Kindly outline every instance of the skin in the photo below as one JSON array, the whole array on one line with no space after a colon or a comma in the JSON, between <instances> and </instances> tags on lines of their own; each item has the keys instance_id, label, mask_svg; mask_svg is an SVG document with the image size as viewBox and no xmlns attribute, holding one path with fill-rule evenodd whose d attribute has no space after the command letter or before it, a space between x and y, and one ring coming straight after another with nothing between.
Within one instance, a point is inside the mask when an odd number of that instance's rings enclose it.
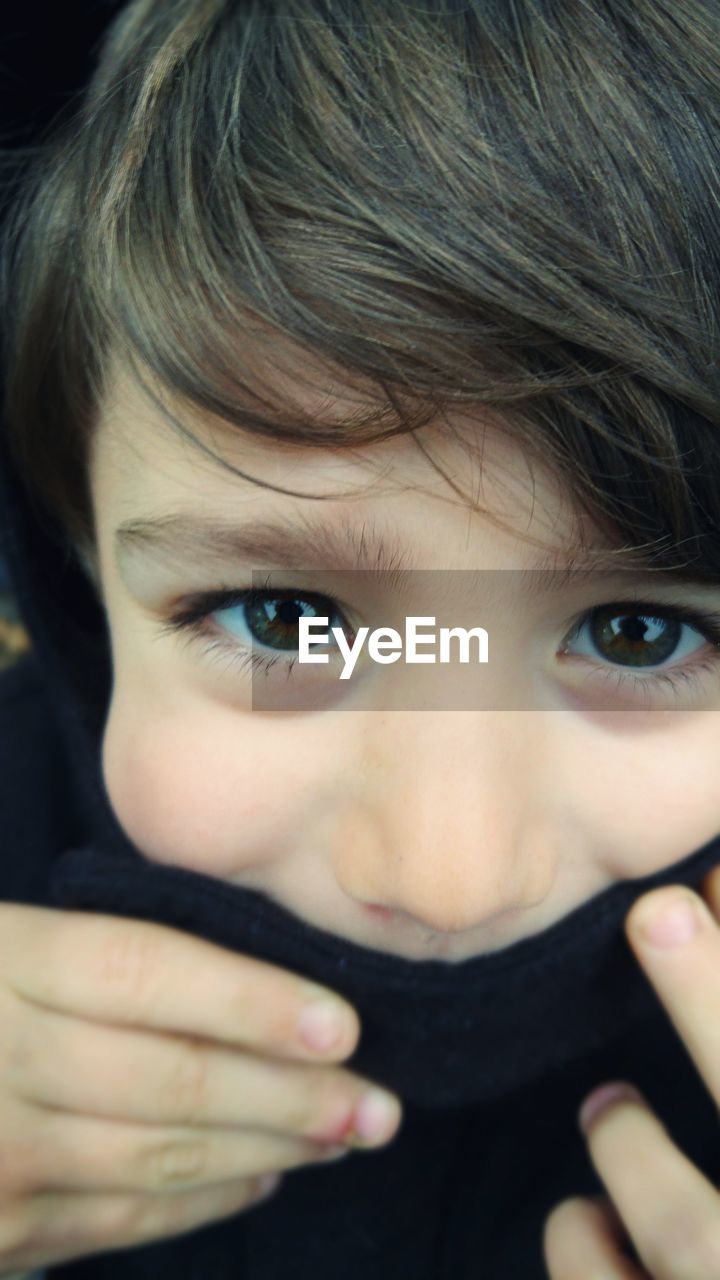
<instances>
[{"instance_id":1,"label":"skin","mask_svg":"<svg viewBox=\"0 0 720 1280\"><path fill-rule=\"evenodd\" d=\"M323 504L269 491L227 471L179 437L127 377L118 374L110 386L91 449L91 480L98 544L98 584L109 619L115 683L103 740L103 776L118 821L145 856L261 891L309 923L365 946L412 959L464 960L536 934L618 879L648 874L682 858L720 832L718 713L660 700L655 709L630 713L608 693L607 711L593 709L587 665L561 666L554 653L578 615L613 598L613 584L574 585L552 601L522 608L509 594L486 621L480 591L473 609L495 641L497 679L509 700L519 686L526 700L519 711L363 710L277 716L250 709L250 672L215 663L175 635L157 636L172 607L193 591L250 586L257 563L197 570L182 556L172 572L136 559L120 575L112 543L119 522L184 506L245 521L279 512L321 510L329 525L366 520L397 528L423 569L527 568L538 564L542 555L527 537L548 548L576 546L581 537L601 546L601 536L580 517L551 475L534 470L534 487L519 447L487 423L481 494L489 514L471 512L405 436L349 452L281 445L183 411L183 419L196 436L247 474L309 494L344 493ZM479 491L467 452L455 439L432 448L465 493ZM372 628L398 621L389 590L383 599L357 603L358 620ZM705 680L705 701L720 709L720 664ZM380 904L404 914L391 922L374 917L362 904ZM541 706L527 683L531 661L543 675ZM718 593L696 588L687 599L718 606ZM439 613L429 587L414 613ZM540 655L530 648L535 628L546 638ZM217 627L234 625L228 610L214 619ZM353 583L338 596L353 605ZM513 532L499 529L493 516L513 524ZM609 665L598 657L593 674Z\"/></svg>"},{"instance_id":2,"label":"skin","mask_svg":"<svg viewBox=\"0 0 720 1280\"><path fill-rule=\"evenodd\" d=\"M612 1101L581 1124L591 1160L609 1194L598 1197L573 1196L559 1203L548 1216L543 1227L543 1255L550 1280L576 1280L580 1258L583 1277L616 1280L712 1280L720 1274L720 1194L671 1139L667 1129L642 1095ZM625 933L637 959L654 987L716 1104L720 1107L720 927L720 868L715 868L704 878L699 895L681 886L667 886L644 895L633 906L625 921ZM698 931L684 942L672 944L667 923L661 926L663 945L648 941L641 932L648 921L665 921L677 902L689 903ZM631 1262L625 1250L631 1240L643 1266ZM594 1089L580 1108L583 1113L598 1091Z\"/></svg>"},{"instance_id":3,"label":"skin","mask_svg":"<svg viewBox=\"0 0 720 1280\"><path fill-rule=\"evenodd\" d=\"M694 704L662 702L633 714L610 695L602 712L585 691L586 668L560 666L552 645L529 649L528 634L563 639L570 619L613 598L612 583L571 587L537 615L507 597L490 615L500 661L495 677L510 709L512 689L525 690L522 708L505 711L334 712L283 717L250 710L248 672L207 664L199 647L183 649L174 635L157 637L173 603L192 591L251 586L253 565L229 565L211 575L181 557L171 576L146 562L119 570L112 541L117 523L184 504L239 520L312 507L313 503L260 489L185 446L125 378L112 382L92 446L91 479L98 543L95 582L108 614L114 666L113 694L103 742L103 774L110 801L125 832L147 856L260 890L316 927L343 935L357 944L413 959L463 961L541 931L618 879L642 876L678 861L720 831L720 666ZM322 508L329 523L367 519L385 526L387 509L424 569L533 568L540 547L602 546L602 537L572 505L552 475L535 470L531 485L522 453L495 425L483 423L482 512L470 512L403 437L351 453L293 448L200 420L185 409L182 417L195 435L247 473L309 493L345 491ZM720 1274L720 1203L717 1191L675 1146L661 1121L638 1096L612 1102L580 1125L607 1196L564 1199L547 1217L541 1242L549 1280L603 1275L603 1280L710 1280ZM702 883L704 899L681 886L665 887L640 897L625 919L626 937L720 1106L720 872L717 868ZM682 947L659 947L642 940L639 925L678 896L692 902L701 927ZM433 454L468 489L468 457L456 440L442 442ZM541 675L542 700L535 704L524 686L531 657ZM361 907L371 901L403 913L391 922L379 921ZM367 626L397 625L387 598L385 615L359 618ZM718 608L718 599L694 589L687 602ZM639 1269L623 1251L631 1238L646 1269ZM429 598L412 612L436 614Z\"/></svg>"}]
</instances>

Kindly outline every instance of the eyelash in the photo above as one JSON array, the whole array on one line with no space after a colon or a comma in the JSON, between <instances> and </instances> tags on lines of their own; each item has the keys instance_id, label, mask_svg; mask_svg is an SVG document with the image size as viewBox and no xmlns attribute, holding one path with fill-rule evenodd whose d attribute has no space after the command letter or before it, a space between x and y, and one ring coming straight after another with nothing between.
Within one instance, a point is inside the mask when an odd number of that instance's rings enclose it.
<instances>
[{"instance_id":1,"label":"eyelash","mask_svg":"<svg viewBox=\"0 0 720 1280\"><path fill-rule=\"evenodd\" d=\"M212 639L213 633L207 622L213 613L247 604L250 599L266 594L270 596L291 592L300 598L319 597L335 607L327 613L343 614L334 600L318 593L273 585L266 579L264 586L237 590L223 589L194 595L185 606L171 614L160 629L159 635L187 633L186 638L191 645L211 637L211 642L203 645L205 653L230 654L232 666L268 674L271 668L280 663L286 668L288 678L298 659L275 656L267 658L240 647L236 641ZM717 651L695 666L639 678L620 668L610 667L603 673L610 678L617 677L617 686L622 687L629 681L641 689L664 687L676 695L680 688L695 684L701 675L714 670L720 663L720 614L708 614L677 603L659 603L634 599L614 601L588 609L573 623L571 631L565 635L563 646L576 638L587 621L599 610L617 609L618 613L632 612L637 615L672 619L695 629Z\"/></svg>"}]
</instances>

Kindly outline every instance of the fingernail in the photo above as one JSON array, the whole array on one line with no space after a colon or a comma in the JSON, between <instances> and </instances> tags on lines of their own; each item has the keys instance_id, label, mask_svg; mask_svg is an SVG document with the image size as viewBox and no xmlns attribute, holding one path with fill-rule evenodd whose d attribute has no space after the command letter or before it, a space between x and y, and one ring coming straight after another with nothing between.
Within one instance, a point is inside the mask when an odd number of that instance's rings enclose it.
<instances>
[{"instance_id":1,"label":"fingernail","mask_svg":"<svg viewBox=\"0 0 720 1280\"><path fill-rule=\"evenodd\" d=\"M582 1131L586 1135L591 1124L599 1114L615 1102L624 1099L631 1099L635 1101L644 1102L642 1096L635 1087L625 1082L612 1082L603 1085L594 1090L586 1097L578 1113L578 1122Z\"/></svg>"},{"instance_id":2,"label":"fingernail","mask_svg":"<svg viewBox=\"0 0 720 1280\"><path fill-rule=\"evenodd\" d=\"M382 1139L388 1136L397 1122L398 1104L393 1096L381 1090L373 1090L362 1098L355 1112L354 1125L354 1132L361 1140L370 1141Z\"/></svg>"},{"instance_id":3,"label":"fingernail","mask_svg":"<svg viewBox=\"0 0 720 1280\"><path fill-rule=\"evenodd\" d=\"M316 1052L325 1053L334 1048L346 1033L347 1027L347 1020L340 1006L328 1001L319 1001L308 1005L302 1011L299 1026L299 1032L305 1045Z\"/></svg>"},{"instance_id":4,"label":"fingernail","mask_svg":"<svg viewBox=\"0 0 720 1280\"><path fill-rule=\"evenodd\" d=\"M633 920L633 926L642 940L660 948L671 948L685 944L695 935L700 926L700 919L695 899L687 894L645 903L639 908Z\"/></svg>"}]
</instances>

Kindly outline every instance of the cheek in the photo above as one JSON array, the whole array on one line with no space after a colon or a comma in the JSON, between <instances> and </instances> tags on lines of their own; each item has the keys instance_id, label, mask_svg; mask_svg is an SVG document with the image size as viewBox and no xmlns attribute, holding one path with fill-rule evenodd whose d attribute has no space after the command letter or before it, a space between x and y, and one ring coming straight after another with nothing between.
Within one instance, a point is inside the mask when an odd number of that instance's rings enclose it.
<instances>
[{"instance_id":1,"label":"cheek","mask_svg":"<svg viewBox=\"0 0 720 1280\"><path fill-rule=\"evenodd\" d=\"M664 719L646 720L646 729L615 724L595 725L585 737L584 747L567 754L565 769L582 824L591 835L598 859L613 877L648 874L679 860L720 834L720 717L709 711L690 716L670 712Z\"/></svg>"},{"instance_id":2,"label":"cheek","mask_svg":"<svg viewBox=\"0 0 720 1280\"><path fill-rule=\"evenodd\" d=\"M145 856L153 860L226 877L254 862L265 861L281 844L277 827L277 767L273 775L249 746L250 730L243 737L235 717L225 733L215 717L211 725L200 713L158 714L157 707L147 706L142 713L132 710L122 699L114 698L105 728L102 753L103 779L114 813L127 836Z\"/></svg>"}]
</instances>

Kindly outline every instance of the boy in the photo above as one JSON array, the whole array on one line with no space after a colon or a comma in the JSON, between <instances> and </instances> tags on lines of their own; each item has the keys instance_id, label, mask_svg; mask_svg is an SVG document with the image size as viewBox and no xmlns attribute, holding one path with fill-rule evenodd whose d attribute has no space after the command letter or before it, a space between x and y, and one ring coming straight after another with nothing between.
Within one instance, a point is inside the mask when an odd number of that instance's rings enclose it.
<instances>
[{"instance_id":1,"label":"boy","mask_svg":"<svg viewBox=\"0 0 720 1280\"><path fill-rule=\"evenodd\" d=\"M720 498L712 204L718 96L712 6L594 5L543 14L533 5L412 6L142 0L114 21L82 104L47 146L19 195L6 243L6 399L1 472L6 550L34 653L4 681L15 737L4 784L19 866L6 869L2 940L6 1042L0 1097L5 1142L0 1274L38 1266L69 1280L132 1276L490 1277L565 1280L587 1265L619 1275L713 1273L718 1245L712 1044L720 809ZM449 603L488 625L490 684L363 667L345 692L332 662L304 671L294 659L299 616L323 617L347 635L437 613ZM674 967L622 933L632 908L702 886L705 929ZM290 1036L307 982L343 996L348 1025L323 1067ZM617 1079L637 1085L653 1104L624 1103L583 1142L575 1114L592 1089ZM314 1169L325 1147L348 1144L374 1115L364 1134L381 1151ZM264 1209L251 1212L250 1182L266 1171L288 1175ZM619 1165L656 1176L648 1189L618 1175ZM385 1117L366 1094L391 1091Z\"/></svg>"}]
</instances>

